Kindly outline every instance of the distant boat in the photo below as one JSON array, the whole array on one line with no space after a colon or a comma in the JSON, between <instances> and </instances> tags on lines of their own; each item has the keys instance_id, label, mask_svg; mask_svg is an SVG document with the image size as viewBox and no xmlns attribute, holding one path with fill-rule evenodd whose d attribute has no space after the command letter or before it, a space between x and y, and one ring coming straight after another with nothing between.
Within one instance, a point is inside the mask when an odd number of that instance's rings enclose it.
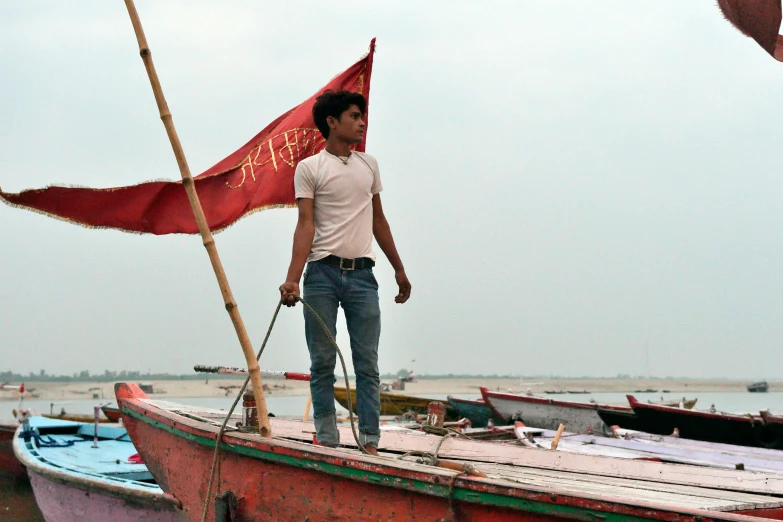
<instances>
[{"instance_id":1,"label":"distant boat","mask_svg":"<svg viewBox=\"0 0 783 522\"><path fill-rule=\"evenodd\" d=\"M401 416L407 413L412 412L417 414L426 415L429 403L439 399L431 399L393 393L381 392L380 395L381 409L380 414L384 415ZM343 408L348 409L347 393L345 388L335 387L334 390L335 399ZM457 420L457 413L451 405L445 400L442 401L446 407L446 420ZM351 402L354 413L356 410L356 390L351 388Z\"/></svg>"},{"instance_id":2,"label":"distant boat","mask_svg":"<svg viewBox=\"0 0 783 522\"><path fill-rule=\"evenodd\" d=\"M469 400L456 398L448 395L447 399L456 412L459 418L466 418L471 421L471 425L475 428L486 427L490 419L496 426L504 423L503 419L495 415L489 405L482 400Z\"/></svg>"},{"instance_id":3,"label":"distant boat","mask_svg":"<svg viewBox=\"0 0 783 522\"><path fill-rule=\"evenodd\" d=\"M98 448L93 447L95 425L37 417L32 417L18 429L14 441L14 454L27 469L38 506L47 521L85 520L115 522L137 520L148 522L172 522L182 519L178 501L158 487L147 467L137 459L136 450L124 428L100 426L98 430Z\"/></svg>"},{"instance_id":4,"label":"distant boat","mask_svg":"<svg viewBox=\"0 0 783 522\"><path fill-rule=\"evenodd\" d=\"M648 401L648 403L666 406L675 407L681 407L687 409L692 409L696 404L698 399L694 398L695 399L669 400L654 401L652 400Z\"/></svg>"},{"instance_id":5,"label":"distant boat","mask_svg":"<svg viewBox=\"0 0 783 522\"><path fill-rule=\"evenodd\" d=\"M769 387L767 381L760 381L751 384L747 386L747 390L752 393L759 393L768 392Z\"/></svg>"}]
</instances>

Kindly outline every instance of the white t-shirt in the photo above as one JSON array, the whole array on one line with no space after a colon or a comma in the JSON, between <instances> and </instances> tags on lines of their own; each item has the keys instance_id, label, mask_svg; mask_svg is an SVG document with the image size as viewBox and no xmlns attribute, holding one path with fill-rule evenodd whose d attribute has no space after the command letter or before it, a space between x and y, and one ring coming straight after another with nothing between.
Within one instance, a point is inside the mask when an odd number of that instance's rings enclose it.
<instances>
[{"instance_id":1,"label":"white t-shirt","mask_svg":"<svg viewBox=\"0 0 783 522\"><path fill-rule=\"evenodd\" d=\"M377 162L373 155L352 151L346 164L339 158L323 150L319 153L303 160L297 166L294 177L295 197L313 199L315 233L308 261L316 261L331 255L352 259L363 257L375 259L373 249L372 196L383 191Z\"/></svg>"}]
</instances>

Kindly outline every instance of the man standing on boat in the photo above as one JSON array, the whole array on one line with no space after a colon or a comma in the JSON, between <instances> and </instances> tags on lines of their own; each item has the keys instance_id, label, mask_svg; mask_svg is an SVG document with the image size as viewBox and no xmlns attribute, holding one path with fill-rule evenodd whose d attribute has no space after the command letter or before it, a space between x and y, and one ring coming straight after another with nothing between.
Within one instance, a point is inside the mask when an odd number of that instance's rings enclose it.
<instances>
[{"instance_id":1,"label":"man standing on boat","mask_svg":"<svg viewBox=\"0 0 783 522\"><path fill-rule=\"evenodd\" d=\"M382 209L380 194L382 187L377 161L370 155L350 150L350 146L362 143L365 129L366 100L361 94L347 91L327 92L316 99L313 109L313 120L327 142L323 151L300 162L296 168L294 183L299 215L294 235L292 256L285 283L279 289L286 306L295 306L295 295L301 295L324 321L335 337L338 306L343 308L349 333L357 390L356 411L359 418L359 440L370 453L376 454L379 440L380 386L378 363L378 345L381 326L377 283L372 270L375 262L373 236L394 269L399 290L394 302L403 303L410 297L411 287ZM339 445L334 398L335 349L315 317L305 308L305 334L311 361L311 391L317 442L327 446ZM300 294L299 282L307 262L303 281L304 295Z\"/></svg>"}]
</instances>

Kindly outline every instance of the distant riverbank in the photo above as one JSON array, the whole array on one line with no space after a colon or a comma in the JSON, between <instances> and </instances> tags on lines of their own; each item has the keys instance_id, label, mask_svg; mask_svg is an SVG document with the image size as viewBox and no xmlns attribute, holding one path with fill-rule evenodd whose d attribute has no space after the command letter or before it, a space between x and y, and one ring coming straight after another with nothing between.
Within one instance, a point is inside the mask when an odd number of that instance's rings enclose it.
<instances>
[{"instance_id":1,"label":"distant riverbank","mask_svg":"<svg viewBox=\"0 0 783 522\"><path fill-rule=\"evenodd\" d=\"M424 378L410 383L405 383L405 391L400 393L425 396L435 394L478 394L481 386L500 391L524 392L528 390L537 395L544 395L549 392L628 393L647 391L651 393L672 393L681 394L711 392L745 392L750 381L730 380L663 379L542 379L530 380L479 378ZM152 395L157 398L216 397L236 394L243 381L235 379L206 379L200 380L156 380L143 383L152 387ZM26 397L45 400L84 399L101 399L112 400L114 396L114 383L78 382L32 382L27 385ZM278 396L306 396L310 390L307 382L276 379L265 379L264 384L268 387L267 394ZM18 400L18 393L13 391L0 391L0 400ZM771 392L783 391L783 381L769 382ZM339 378L337 386L343 381Z\"/></svg>"}]
</instances>

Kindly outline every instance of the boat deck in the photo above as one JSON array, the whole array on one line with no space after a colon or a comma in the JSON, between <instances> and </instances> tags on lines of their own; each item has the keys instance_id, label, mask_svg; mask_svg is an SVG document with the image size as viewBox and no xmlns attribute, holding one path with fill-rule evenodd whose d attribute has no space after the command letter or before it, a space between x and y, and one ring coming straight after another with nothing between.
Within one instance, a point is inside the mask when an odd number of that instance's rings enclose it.
<instances>
[{"instance_id":1,"label":"boat deck","mask_svg":"<svg viewBox=\"0 0 783 522\"><path fill-rule=\"evenodd\" d=\"M159 487L152 481L152 476L144 464L132 463L127 459L136 452L125 429L104 425L99 426L98 449L93 448L94 426L68 421L38 417L32 417L29 422L31 427L40 430L42 445L32 437L29 441L19 441L21 448L33 459L39 461L41 465L67 473L109 482L121 482L126 487L142 490L160 491Z\"/></svg>"},{"instance_id":2,"label":"boat deck","mask_svg":"<svg viewBox=\"0 0 783 522\"><path fill-rule=\"evenodd\" d=\"M518 487L555 494L574 495L586 498L601 497L633 505L650 504L727 512L747 512L760 509L783 509L783 498L763 490L753 491L754 480L768 480L749 471L731 471L747 475L723 475L727 477L747 477L744 491L734 490L729 482L723 487L706 487L698 483L699 471L692 474L697 482L689 485L667 483L667 476L662 476L659 481L623 477L619 472L614 477L611 470L618 467L621 460L608 457L584 457L601 460L604 470L591 473L576 471L561 465L562 459L583 457L541 449L529 449L513 445L449 439L441 447L439 457L470 464L487 475L489 479L479 479L501 487ZM362 459L451 478L456 472L423 464L418 457L402 457L406 451L433 451L442 438L437 436L400 430L384 432L378 457L361 455ZM313 435L315 431L313 423L290 419L270 418L274 439L311 446ZM226 412L185 406L160 400L141 399L151 405L199 421L208 423L216 430L222 423ZM343 447L334 449L319 447L319 450L359 456L350 428L340 428ZM519 465L524 456L548 455L552 465ZM230 436L248 440L258 440L258 434L240 432L232 427ZM728 473L728 470L708 470L702 477L715 473ZM233 426L241 415L235 413L228 425ZM667 465L676 470L682 468L701 469L688 466ZM661 466L657 463L634 462L635 465L654 464Z\"/></svg>"}]
</instances>

